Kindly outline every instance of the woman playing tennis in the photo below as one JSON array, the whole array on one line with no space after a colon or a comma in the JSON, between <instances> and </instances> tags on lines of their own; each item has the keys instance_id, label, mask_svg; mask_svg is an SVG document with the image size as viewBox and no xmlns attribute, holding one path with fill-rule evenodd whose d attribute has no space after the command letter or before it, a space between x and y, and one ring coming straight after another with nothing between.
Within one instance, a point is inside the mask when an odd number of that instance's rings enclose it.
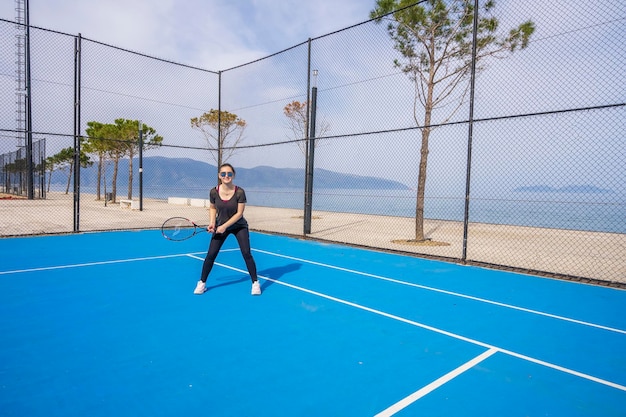
<instances>
[{"instance_id":1,"label":"woman playing tennis","mask_svg":"<svg viewBox=\"0 0 626 417\"><path fill-rule=\"evenodd\" d=\"M232 233L236 238L252 282L251 295L261 295L261 290L257 275L256 265L251 252L248 224L243 215L247 200L243 189L234 185L235 170L232 165L226 163L219 166L219 185L210 190L209 224L207 230L213 234L209 246L207 255L204 261L200 279L193 294L202 294L207 291L206 282L214 264L216 258L226 238Z\"/></svg>"}]
</instances>

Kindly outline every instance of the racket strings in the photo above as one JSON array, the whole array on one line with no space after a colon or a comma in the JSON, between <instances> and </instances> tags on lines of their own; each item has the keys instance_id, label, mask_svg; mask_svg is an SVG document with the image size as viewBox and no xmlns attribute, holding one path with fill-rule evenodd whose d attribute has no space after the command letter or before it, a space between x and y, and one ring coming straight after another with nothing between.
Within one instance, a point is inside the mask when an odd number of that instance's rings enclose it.
<instances>
[{"instance_id":1,"label":"racket strings","mask_svg":"<svg viewBox=\"0 0 626 417\"><path fill-rule=\"evenodd\" d=\"M167 220L166 220L162 226L162 233L167 239L174 240L184 240L189 238L193 236L196 232L196 225L188 219L184 218L172 218Z\"/></svg>"}]
</instances>

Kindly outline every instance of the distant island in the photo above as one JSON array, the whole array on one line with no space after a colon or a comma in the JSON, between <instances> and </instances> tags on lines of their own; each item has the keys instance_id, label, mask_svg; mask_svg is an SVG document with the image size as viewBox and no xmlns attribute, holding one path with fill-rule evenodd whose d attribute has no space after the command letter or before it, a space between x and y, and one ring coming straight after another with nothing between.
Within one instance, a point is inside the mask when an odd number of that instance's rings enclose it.
<instances>
[{"instance_id":1,"label":"distant island","mask_svg":"<svg viewBox=\"0 0 626 417\"><path fill-rule=\"evenodd\" d=\"M602 194L613 193L614 191L609 189L605 189L590 185L570 185L563 187L556 188L545 185L537 185L535 186L524 186L518 187L513 190L515 192L522 192L545 193L575 193L598 194Z\"/></svg>"},{"instance_id":2,"label":"distant island","mask_svg":"<svg viewBox=\"0 0 626 417\"><path fill-rule=\"evenodd\" d=\"M217 177L217 167L208 163L188 158L143 157L143 176L144 186L150 188L209 188L215 185ZM237 175L237 184L245 188L304 188L305 169L293 168L278 168L266 166L259 166L252 168L245 168L236 166ZM391 180L377 177L340 173L316 168L314 176L314 187L325 189L383 189L404 190L411 189L407 185ZM118 192L125 194L127 189L129 160L125 159L119 161L117 182ZM81 169L80 179L82 187L94 187L97 182L97 167L95 163L91 167ZM56 171L52 177L52 184L67 184L67 173ZM134 178L133 183L138 184L138 160L134 158L133 163ZM108 162L106 176L109 189L112 176L112 163Z\"/></svg>"}]
</instances>

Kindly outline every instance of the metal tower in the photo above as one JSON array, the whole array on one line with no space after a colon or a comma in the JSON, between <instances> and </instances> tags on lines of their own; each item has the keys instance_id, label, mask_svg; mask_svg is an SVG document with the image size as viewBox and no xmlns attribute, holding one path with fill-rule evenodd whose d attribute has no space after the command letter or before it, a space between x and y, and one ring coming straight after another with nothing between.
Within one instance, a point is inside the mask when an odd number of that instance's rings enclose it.
<instances>
[{"instance_id":1,"label":"metal tower","mask_svg":"<svg viewBox=\"0 0 626 417\"><path fill-rule=\"evenodd\" d=\"M15 0L16 21L16 32L15 36L16 40L16 87L15 91L16 103L16 129L17 147L23 148L26 144L27 118L27 74L26 70L27 30L26 22L27 4L27 0Z\"/></svg>"}]
</instances>

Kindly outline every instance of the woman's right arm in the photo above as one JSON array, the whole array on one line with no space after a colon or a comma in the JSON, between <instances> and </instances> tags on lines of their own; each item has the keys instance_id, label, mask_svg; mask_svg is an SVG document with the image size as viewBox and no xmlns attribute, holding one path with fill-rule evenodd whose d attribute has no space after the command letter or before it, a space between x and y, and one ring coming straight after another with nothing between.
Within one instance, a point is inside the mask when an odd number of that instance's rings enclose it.
<instances>
[{"instance_id":1,"label":"woman's right arm","mask_svg":"<svg viewBox=\"0 0 626 417\"><path fill-rule=\"evenodd\" d=\"M207 228L207 231L212 232L214 232L216 228L216 219L217 211L215 205L216 204L211 203L209 207L208 213L209 215L209 224Z\"/></svg>"}]
</instances>

